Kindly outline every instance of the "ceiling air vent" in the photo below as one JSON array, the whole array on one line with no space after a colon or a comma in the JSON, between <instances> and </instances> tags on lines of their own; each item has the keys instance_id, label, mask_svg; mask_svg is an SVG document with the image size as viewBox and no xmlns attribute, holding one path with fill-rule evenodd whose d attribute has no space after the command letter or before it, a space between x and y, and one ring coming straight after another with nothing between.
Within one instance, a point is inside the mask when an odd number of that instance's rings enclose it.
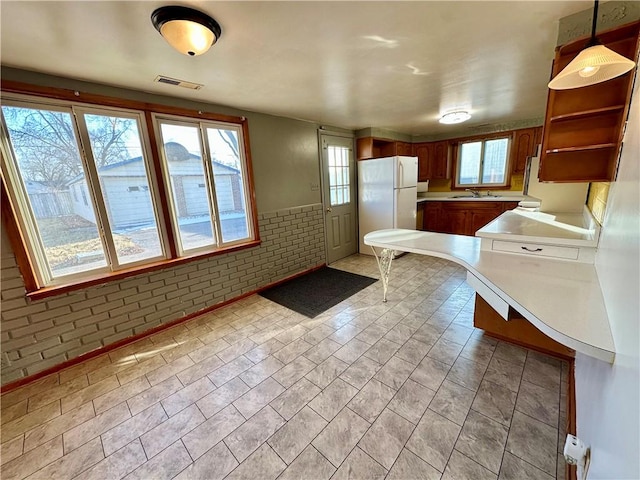
<instances>
[{"instance_id":1,"label":"ceiling air vent","mask_svg":"<svg viewBox=\"0 0 640 480\"><path fill-rule=\"evenodd\" d=\"M155 78L155 82L167 84L181 87L190 89L197 90L201 89L204 85L195 83L159 75Z\"/></svg>"}]
</instances>

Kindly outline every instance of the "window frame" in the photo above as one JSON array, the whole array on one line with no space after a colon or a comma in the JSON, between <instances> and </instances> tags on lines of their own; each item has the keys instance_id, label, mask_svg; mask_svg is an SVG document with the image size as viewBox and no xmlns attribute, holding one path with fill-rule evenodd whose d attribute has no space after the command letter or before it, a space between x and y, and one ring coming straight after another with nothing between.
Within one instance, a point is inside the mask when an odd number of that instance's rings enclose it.
<instances>
[{"instance_id":1,"label":"window frame","mask_svg":"<svg viewBox=\"0 0 640 480\"><path fill-rule=\"evenodd\" d=\"M511 179L511 149L513 145L513 134L498 133L496 134L464 138L455 144L455 158L453 180L452 188L458 190L470 188L484 190L509 188ZM484 162L485 145L487 141L505 139L508 141L506 153L504 176L504 182L498 183L490 183L462 184L460 182L462 148L462 144L482 142L481 151L481 157L479 167L479 178L481 181Z\"/></svg>"},{"instance_id":2,"label":"window frame","mask_svg":"<svg viewBox=\"0 0 640 480\"><path fill-rule=\"evenodd\" d=\"M159 233L164 244L164 257L123 265L116 271L88 271L73 277L65 275L59 283L48 283L40 276L35 252L29 248L31 235L20 214L13 191L14 187L3 166L1 178L2 202L2 218L20 270L24 280L28 298L36 299L45 298L67 292L122 279L142 273L159 270L209 257L254 247L260 243L247 119L243 117L219 114L76 91L21 83L2 79L0 89L4 98L39 105L72 105L81 110L94 110L90 113L103 113L108 110L134 112L139 115L140 139L143 149L147 149L147 170ZM245 184L245 207L250 238L233 244L180 254L171 225L170 207L166 196L168 187L164 180L157 140L160 136L156 132L152 117L153 113L180 116L196 121L215 122L233 125L242 132L242 141L238 147L244 152ZM13 154L5 150L10 144L2 140L2 155ZM84 144L74 123L81 147L88 148ZM86 155L81 155L82 162L88 162ZM3 136L9 133L3 130Z\"/></svg>"}]
</instances>

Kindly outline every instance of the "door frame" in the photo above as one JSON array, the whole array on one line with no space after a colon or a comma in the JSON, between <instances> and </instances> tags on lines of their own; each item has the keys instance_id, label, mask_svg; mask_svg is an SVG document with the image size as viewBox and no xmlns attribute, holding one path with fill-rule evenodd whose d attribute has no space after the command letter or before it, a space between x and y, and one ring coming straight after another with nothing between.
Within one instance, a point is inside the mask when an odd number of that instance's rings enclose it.
<instances>
[{"instance_id":1,"label":"door frame","mask_svg":"<svg viewBox=\"0 0 640 480\"><path fill-rule=\"evenodd\" d=\"M351 186L351 192L355 207L354 216L356 241L359 233L358 230L359 223L358 212L358 197L357 178L358 180L356 149L356 136L352 133L343 131L329 130L322 126L318 127L318 148L319 156L318 160L321 196L323 225L325 252L325 263L328 264L329 250L329 245L328 232L326 226L326 209L329 202L325 194L325 178L323 168L323 137L338 137L351 140L354 164L354 176L355 180Z\"/></svg>"}]
</instances>

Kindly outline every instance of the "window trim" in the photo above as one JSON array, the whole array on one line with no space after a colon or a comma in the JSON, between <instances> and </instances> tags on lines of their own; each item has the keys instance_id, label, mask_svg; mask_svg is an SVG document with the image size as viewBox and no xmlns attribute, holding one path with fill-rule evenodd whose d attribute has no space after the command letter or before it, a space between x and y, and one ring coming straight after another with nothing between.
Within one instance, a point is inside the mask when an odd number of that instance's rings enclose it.
<instances>
[{"instance_id":1,"label":"window trim","mask_svg":"<svg viewBox=\"0 0 640 480\"><path fill-rule=\"evenodd\" d=\"M222 255L260 245L257 210L247 117L234 116L119 98L59 88L28 84L3 79L0 83L0 90L3 95L10 94L11 98L23 97L37 103L45 103L60 104L56 100L74 104L81 108L96 107L100 109L121 109L138 111L145 123L147 136L143 135L142 142L148 142L150 180L155 182L154 186L157 193L159 228L164 228L166 234L165 245L167 259L155 262L132 266L115 272L104 272L86 275L81 280L65 281L55 285L45 285L38 279L28 247L28 240L17 216L17 210L11 197L4 171L1 175L2 217L19 268L24 280L28 297L35 300L114 281L143 273L164 269L214 256ZM251 229L253 234L249 240L240 243L179 256L176 247L176 241L171 228L165 228L171 223L166 194L167 187L163 180L160 156L152 113L192 118L201 121L230 123L238 125L242 133L245 160L247 193L245 201Z\"/></svg>"},{"instance_id":2,"label":"window trim","mask_svg":"<svg viewBox=\"0 0 640 480\"><path fill-rule=\"evenodd\" d=\"M510 188L511 182L511 174L512 150L514 137L513 132L499 132L497 133L461 138L453 144L453 157L455 160L453 164L452 181L451 190L463 190L469 188L481 190L487 190L506 189ZM483 156L481 160L481 169L484 162L484 142L498 139L507 139L508 143L506 155L505 170L505 179L504 183L496 184L488 184L484 183L474 184L459 184L459 176L462 144L467 143L483 142L482 148Z\"/></svg>"}]
</instances>

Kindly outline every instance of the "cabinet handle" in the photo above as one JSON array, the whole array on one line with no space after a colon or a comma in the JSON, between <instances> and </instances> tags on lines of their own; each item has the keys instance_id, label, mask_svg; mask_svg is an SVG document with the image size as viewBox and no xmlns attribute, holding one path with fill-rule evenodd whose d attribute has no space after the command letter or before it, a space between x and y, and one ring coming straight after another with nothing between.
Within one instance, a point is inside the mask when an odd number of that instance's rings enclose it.
<instances>
[{"instance_id":1,"label":"cabinet handle","mask_svg":"<svg viewBox=\"0 0 640 480\"><path fill-rule=\"evenodd\" d=\"M544 249L541 248L531 249L527 247L523 246L521 246L521 250L522 249L529 252L540 252Z\"/></svg>"}]
</instances>

